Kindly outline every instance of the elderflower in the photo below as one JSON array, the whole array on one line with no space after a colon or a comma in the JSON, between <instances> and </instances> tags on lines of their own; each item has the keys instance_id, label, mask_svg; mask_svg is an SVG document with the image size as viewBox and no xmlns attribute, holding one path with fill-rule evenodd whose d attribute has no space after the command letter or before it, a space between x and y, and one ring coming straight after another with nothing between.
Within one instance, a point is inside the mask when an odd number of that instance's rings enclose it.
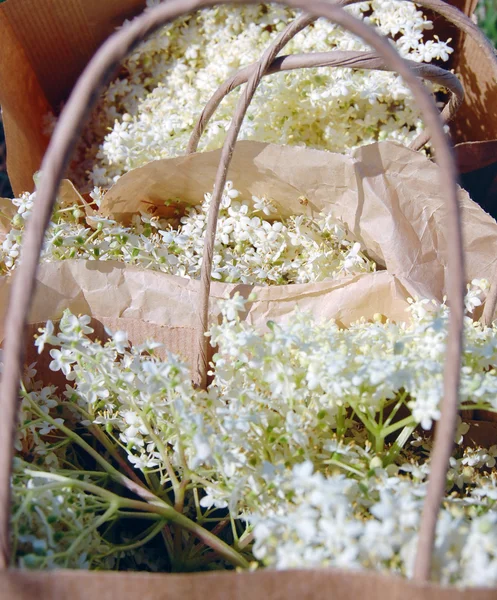
<instances>
[{"instance_id":1,"label":"elderflower","mask_svg":"<svg viewBox=\"0 0 497 600\"><path fill-rule=\"evenodd\" d=\"M404 476L389 476L385 473L364 479L360 486L340 475L325 477L320 472L313 472L312 463L302 463L289 472L279 485L288 492L276 510L255 514L250 518L254 528L254 555L266 565L276 569L324 567L369 568L412 576L419 524L426 485ZM497 513L488 508L484 515L472 518L470 509L461 515L457 508L457 500L447 496L438 519L431 576L442 584L486 585L491 586L497 584ZM301 471L306 470L306 478L302 482Z\"/></svg>"},{"instance_id":2,"label":"elderflower","mask_svg":"<svg viewBox=\"0 0 497 600\"><path fill-rule=\"evenodd\" d=\"M447 306L433 306L431 312L418 310L418 302L412 304L410 321L401 324L361 321L341 330L333 321L315 322L310 315L297 311L288 324L268 323L269 331L262 334L238 316L246 303L238 294L221 304L222 322L210 328L211 343L217 347L209 391L193 390L186 365L170 355L165 363L125 345L120 331L104 345L89 340L81 327L74 327L76 337L67 343L63 330L53 340L51 370L62 370L73 386L71 396L95 424L111 427L125 447L135 468L156 470L165 483L172 477L170 464L181 471L190 468L207 479L215 472L215 484L208 493L213 502L227 502L239 515L250 509L254 500L270 506L277 502L277 485L268 485L275 474L267 469L308 459L319 469L337 468L356 473L389 466L404 446L419 423L426 431L439 419L448 315ZM493 367L497 360L497 338L494 328L485 328L467 318L465 325L466 347L463 358L460 401L463 409L475 407L496 411L497 376ZM492 456L470 460L468 454L460 468L494 465ZM389 452L386 437L397 437L397 449ZM173 454L167 459L161 439L167 439ZM334 440L347 442L344 456ZM385 453L389 456L386 463L375 458Z\"/></svg>"},{"instance_id":3,"label":"elderflower","mask_svg":"<svg viewBox=\"0 0 497 600\"><path fill-rule=\"evenodd\" d=\"M428 427L438 418L449 308L413 300L407 324L362 320L343 330L331 322L317 322L298 310L288 324L268 323L268 331L262 334L240 318L247 301L236 295L221 303L222 321L210 327L211 342L217 346L209 389L194 389L187 365L171 353L162 360L153 353L154 344L132 347L124 331L107 331L108 341L93 340L90 318L65 312L57 327L49 321L39 336L54 359L49 369L65 372L67 383L64 391L40 383L32 365L23 381L21 414L16 448L20 458L36 457L38 472L23 467L28 485L18 485L16 511L29 510L29 502L39 503L25 530L15 529L21 566L61 566L91 567L126 556L127 543L114 545L94 525L116 517L119 506L131 501L104 487L110 473L139 473L154 513L162 506L197 517L197 528L208 522L230 518L235 534L255 540L246 551L262 565L280 569L331 566L374 569L412 575L419 524L429 470L430 438L413 432L418 424ZM494 585L497 581L495 546L497 527L494 505L497 494L497 445L486 449L458 445L468 428L460 421L437 530L432 576L443 583ZM497 351L497 328L483 326L466 317L460 408L478 407L496 411L495 394ZM59 544L55 556L38 531L42 524L51 535L43 515L51 515L67 492L72 507L87 502L85 529L68 530L69 547ZM159 520L139 535L139 553L128 560L155 564L148 542L159 538L165 524ZM78 471L89 436L94 436L107 452L91 454L91 471ZM107 458L118 460L119 470L102 472L94 467L106 464ZM470 298L487 284L475 280L467 291ZM56 484L57 494L44 491L43 478ZM140 502L140 511L147 512L147 502ZM75 432L88 430L84 440Z\"/></svg>"},{"instance_id":4,"label":"elderflower","mask_svg":"<svg viewBox=\"0 0 497 600\"><path fill-rule=\"evenodd\" d=\"M267 197L255 198L251 202L242 198L231 182L227 182L223 195L214 250L212 276L214 280L261 285L316 282L374 270L376 265L363 254L359 243L350 240L345 226L331 215L322 213L314 217L297 215L281 220L267 218L275 211L274 203ZM167 219L135 214L130 226L125 227L113 220L96 215L85 216L78 206L57 207L47 232L41 260L48 262L68 259L115 260L188 278L199 278L211 195L206 193L202 205L186 207L184 217ZM0 271L8 273L14 269L18 258L26 218L36 194L22 196L13 203L19 208L12 220L12 227L0 249ZM43 348L45 337L38 340L39 347Z\"/></svg>"},{"instance_id":5,"label":"elderflower","mask_svg":"<svg viewBox=\"0 0 497 600\"><path fill-rule=\"evenodd\" d=\"M30 465L17 458L14 462L14 470L12 486L13 503L11 524L14 543L13 552L16 561L15 567L32 569L51 569L58 568L87 569L92 568L111 569L115 562L115 557L110 556L113 550L95 527L96 514L100 509L99 503L81 491L63 487L54 489L46 486L46 480L36 478L36 471L30 470Z\"/></svg>"},{"instance_id":6,"label":"elderflower","mask_svg":"<svg viewBox=\"0 0 497 600\"><path fill-rule=\"evenodd\" d=\"M181 155L185 151L190 134L207 101L222 82L242 68L258 60L271 42L298 14L292 9L272 5L215 7L178 20L161 29L136 49L124 64L121 74L108 87L84 134L74 175L81 189L86 186L88 174L93 186L109 186L125 172L156 159ZM407 144L422 130L421 116L408 89L398 75L389 72L355 70L348 68L313 68L271 75L263 79L250 106L240 134L240 139L299 145L340 152L378 140L391 139ZM402 56L414 61L447 61L452 51L450 40L424 39L425 32L433 28L432 21L411 2L393 0L373 0L345 8L390 38ZM319 19L294 37L286 46L283 53L323 52L334 50L369 50L360 39L324 19ZM221 147L239 95L239 90L227 96L208 125L200 144L200 151Z\"/></svg>"}]
</instances>

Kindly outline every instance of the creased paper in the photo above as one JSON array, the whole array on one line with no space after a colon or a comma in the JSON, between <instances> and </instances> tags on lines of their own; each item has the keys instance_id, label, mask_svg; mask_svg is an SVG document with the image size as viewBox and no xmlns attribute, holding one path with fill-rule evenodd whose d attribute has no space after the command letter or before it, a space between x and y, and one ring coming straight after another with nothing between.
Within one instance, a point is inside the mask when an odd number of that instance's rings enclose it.
<instances>
[{"instance_id":1,"label":"creased paper","mask_svg":"<svg viewBox=\"0 0 497 600\"><path fill-rule=\"evenodd\" d=\"M420 154L391 143L374 144L356 151L351 157L320 151L239 141L228 176L244 196L268 194L276 203L279 218L304 212L310 215L328 211L341 219L383 270L317 283L265 287L213 282L211 289L211 321L219 318L218 300L239 292L247 298L254 291L256 299L248 305L244 318L261 331L269 320L285 322L296 308L311 312L316 319L335 319L344 327L361 318L371 319L378 314L396 321L406 320L409 296L441 300L444 293L447 264L445 203L438 182L438 167ZM139 322L171 350L180 353L189 361L194 354L194 336L197 325L200 282L116 262L75 260L41 264L38 274L38 285L30 316L30 324L59 318L65 308L90 315L106 324L115 320L118 328L129 329L131 341L141 340ZM161 209L167 200L179 198L186 203L201 203L204 192L212 188L219 157L219 150L180 158L152 162L123 176L102 200L101 212L124 221L132 215L153 205ZM466 237L467 278L491 277L496 259L497 223L460 191ZM5 277L0 283L0 306L6 309L10 279ZM68 200L78 201L79 194L66 182L62 189ZM301 203L302 195L308 200L306 206Z\"/></svg>"},{"instance_id":2,"label":"creased paper","mask_svg":"<svg viewBox=\"0 0 497 600\"><path fill-rule=\"evenodd\" d=\"M279 217L303 213L315 216L321 211L330 212L344 223L369 256L392 275L409 281L424 296L442 299L446 288L447 252L446 233L447 214L444 197L439 186L439 167L421 154L391 142L372 144L358 149L350 156L315 150L245 141L240 141L236 147L227 177L244 197L267 195L277 204ZM101 211L125 222L136 212L150 210L150 203L166 214L164 203L178 198L188 204L197 204L202 201L204 193L212 190L221 150L156 161L123 175L109 191L102 202ZM460 190L459 198L463 216L467 279L492 278L497 258L497 223L469 198L465 191ZM308 202L305 208L300 202L303 195Z\"/></svg>"}]
</instances>

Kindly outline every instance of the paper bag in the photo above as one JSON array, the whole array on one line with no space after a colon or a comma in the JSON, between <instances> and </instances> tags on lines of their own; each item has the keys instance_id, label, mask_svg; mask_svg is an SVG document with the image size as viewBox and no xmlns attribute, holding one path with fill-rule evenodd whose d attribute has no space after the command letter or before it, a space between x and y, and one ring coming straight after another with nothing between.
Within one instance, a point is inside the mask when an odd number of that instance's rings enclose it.
<instances>
[{"instance_id":1,"label":"paper bag","mask_svg":"<svg viewBox=\"0 0 497 600\"><path fill-rule=\"evenodd\" d=\"M239 292L246 297L253 293L256 299L248 304L245 319L263 331L268 320L286 322L296 308L311 312L316 319L334 319L344 327L361 318L372 319L377 313L397 322L407 320L408 297L424 297L441 301L446 291L447 247L445 236L446 208L438 181L438 167L422 155L395 143L386 142L359 148L351 157L322 151L245 141L237 143L228 175L244 198L265 194L273 200L279 218L302 213L315 217L321 212L332 214L344 223L351 236L378 265L378 271L317 283L274 286L255 286L214 282L211 286L211 322L218 318L218 300ZM38 285L30 316L30 324L59 318L65 308L91 316L109 326L127 330L132 342L141 343L143 335L155 338L190 362L195 354L195 332L197 328L200 282L113 261L68 260L41 264L38 274ZM179 198L186 204L198 204L212 187L221 150L152 162L123 176L102 199L101 213L125 222L133 215L150 208L150 203L161 209L170 198ZM467 280L492 277L496 264L497 223L461 190L460 195L465 237ZM0 324L6 309L10 285L10 276L0 279ZM64 199L78 201L76 191L66 181L62 188ZM305 207L298 201L303 195L308 200ZM144 333L140 324L147 324L151 329ZM0 341L3 337L3 325L0 325Z\"/></svg>"},{"instance_id":2,"label":"paper bag","mask_svg":"<svg viewBox=\"0 0 497 600\"><path fill-rule=\"evenodd\" d=\"M8 153L8 171L15 194L33 190L32 174L39 168L47 141L43 116L51 109L57 114L61 104L68 96L77 78L95 51L109 34L127 18L141 11L145 4L144 0L6 0L0 7L0 101L3 107ZM497 139L497 109L493 100L497 93L497 61L490 63L477 43L463 35L439 16L433 14L435 33L445 37L452 37L456 48L448 67L456 70L465 88L466 98L452 125L456 142ZM469 15L474 9L477 0L452 0L448 3L456 6Z\"/></svg>"}]
</instances>

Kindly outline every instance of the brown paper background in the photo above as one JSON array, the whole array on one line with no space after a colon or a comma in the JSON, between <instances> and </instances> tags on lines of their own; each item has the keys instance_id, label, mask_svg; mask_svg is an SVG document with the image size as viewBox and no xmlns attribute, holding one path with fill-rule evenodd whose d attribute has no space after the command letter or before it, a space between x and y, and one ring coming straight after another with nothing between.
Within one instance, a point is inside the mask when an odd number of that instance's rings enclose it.
<instances>
[{"instance_id":1,"label":"brown paper background","mask_svg":"<svg viewBox=\"0 0 497 600\"><path fill-rule=\"evenodd\" d=\"M6 135L8 151L8 171L15 194L33 190L32 174L39 168L47 141L43 134L42 117L50 106L57 113L60 105L68 96L77 78L95 51L109 34L125 19L139 12L144 7L144 0L6 0L0 7L0 105L4 106ZM452 126L456 141L488 140L497 138L497 105L494 100L497 92L497 69L495 64L489 65L478 46L471 40L458 40L451 64L461 76L466 93L466 99ZM456 41L460 36L441 18L435 17L435 29L441 35L450 34ZM450 4L458 6L470 15L477 0L450 0Z\"/></svg>"}]
</instances>

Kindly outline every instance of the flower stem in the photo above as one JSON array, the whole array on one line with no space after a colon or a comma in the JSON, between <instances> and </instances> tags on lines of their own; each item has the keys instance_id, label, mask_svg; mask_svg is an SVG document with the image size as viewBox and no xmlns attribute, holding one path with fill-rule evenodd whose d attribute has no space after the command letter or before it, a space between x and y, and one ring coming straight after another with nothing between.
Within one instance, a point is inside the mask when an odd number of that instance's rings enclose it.
<instances>
[{"instance_id":1,"label":"flower stem","mask_svg":"<svg viewBox=\"0 0 497 600\"><path fill-rule=\"evenodd\" d=\"M384 465L386 466L394 461L411 435L417 425L415 423L414 425L406 426L400 434L394 443L391 447L387 455L384 460Z\"/></svg>"},{"instance_id":2,"label":"flower stem","mask_svg":"<svg viewBox=\"0 0 497 600\"><path fill-rule=\"evenodd\" d=\"M65 477L52 473L33 471L26 469L25 473L33 477L46 479L63 484L59 487L75 487L103 498L117 508L127 508L154 513L162 516L168 521L176 524L193 534L231 564L244 568L249 568L247 560L227 544L208 531L185 516L177 512L170 506L163 504L153 504L121 497L109 491L90 483Z\"/></svg>"},{"instance_id":3,"label":"flower stem","mask_svg":"<svg viewBox=\"0 0 497 600\"><path fill-rule=\"evenodd\" d=\"M415 423L412 415L411 415L383 429L381 433L382 437L385 438L389 435L400 429L413 425L413 431L417 424Z\"/></svg>"},{"instance_id":4,"label":"flower stem","mask_svg":"<svg viewBox=\"0 0 497 600\"><path fill-rule=\"evenodd\" d=\"M27 393L25 396L30 403L33 411L44 418L48 422L52 424L87 452L113 479L140 497L148 502L160 504L161 505L166 503L156 496L141 484L136 483L121 473L111 465L108 461L77 434L59 422L55 421L50 415L43 413L37 405L33 401Z\"/></svg>"}]
</instances>

